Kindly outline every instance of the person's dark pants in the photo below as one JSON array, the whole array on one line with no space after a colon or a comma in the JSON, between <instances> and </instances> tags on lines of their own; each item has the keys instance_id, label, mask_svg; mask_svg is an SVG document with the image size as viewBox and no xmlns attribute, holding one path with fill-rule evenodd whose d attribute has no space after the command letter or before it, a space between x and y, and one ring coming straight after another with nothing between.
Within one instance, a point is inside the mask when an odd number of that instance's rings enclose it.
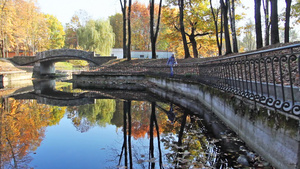
<instances>
[{"instance_id":1,"label":"person's dark pants","mask_svg":"<svg viewBox=\"0 0 300 169\"><path fill-rule=\"evenodd\" d=\"M173 67L171 64L170 69L170 76L174 76Z\"/></svg>"}]
</instances>

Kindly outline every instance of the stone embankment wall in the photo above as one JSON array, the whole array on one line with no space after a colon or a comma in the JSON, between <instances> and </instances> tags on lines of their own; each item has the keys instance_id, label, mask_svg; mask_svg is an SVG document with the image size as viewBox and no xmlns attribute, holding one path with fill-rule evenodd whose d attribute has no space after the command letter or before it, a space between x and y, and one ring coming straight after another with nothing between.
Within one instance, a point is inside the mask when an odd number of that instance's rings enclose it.
<instances>
[{"instance_id":1,"label":"stone embankment wall","mask_svg":"<svg viewBox=\"0 0 300 169\"><path fill-rule=\"evenodd\" d=\"M143 84L145 77L142 75L127 75L111 74L107 74L99 73L99 74L92 72L84 72L80 74L73 74L72 80L73 82L73 87L76 88L84 88L91 89L95 88L100 89L113 89L132 90L145 90L145 86Z\"/></svg>"},{"instance_id":2,"label":"stone embankment wall","mask_svg":"<svg viewBox=\"0 0 300 169\"><path fill-rule=\"evenodd\" d=\"M2 78L2 83L3 87L17 87L21 85L28 84L32 84L32 73L23 71L21 72L6 72L0 75L4 78Z\"/></svg>"}]
</instances>

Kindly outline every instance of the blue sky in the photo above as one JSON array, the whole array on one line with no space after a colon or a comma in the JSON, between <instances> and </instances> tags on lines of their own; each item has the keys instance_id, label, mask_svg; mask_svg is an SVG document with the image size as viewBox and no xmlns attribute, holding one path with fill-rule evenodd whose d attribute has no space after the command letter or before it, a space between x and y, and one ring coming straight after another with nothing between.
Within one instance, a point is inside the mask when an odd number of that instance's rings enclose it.
<instances>
[{"instance_id":1,"label":"blue sky","mask_svg":"<svg viewBox=\"0 0 300 169\"><path fill-rule=\"evenodd\" d=\"M60 21L64 24L70 22L71 17L74 15L75 11L77 11L81 9L85 10L93 19L107 19L109 15L110 16L113 15L118 12L121 12L120 0L37 0L37 3L41 10L41 12L48 14L51 14L57 17L59 21ZM147 4L149 3L149 0L133 0L133 2L138 1Z\"/></svg>"}]
</instances>

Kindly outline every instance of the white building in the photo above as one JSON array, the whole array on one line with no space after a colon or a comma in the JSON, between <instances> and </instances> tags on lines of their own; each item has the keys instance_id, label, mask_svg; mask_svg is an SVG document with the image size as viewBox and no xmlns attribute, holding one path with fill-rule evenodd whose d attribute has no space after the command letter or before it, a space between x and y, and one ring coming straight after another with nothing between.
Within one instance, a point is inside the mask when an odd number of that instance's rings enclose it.
<instances>
[{"instance_id":1,"label":"white building","mask_svg":"<svg viewBox=\"0 0 300 169\"><path fill-rule=\"evenodd\" d=\"M146 59L151 59L152 57L152 52L150 51L142 51L134 50L136 51L131 51L131 58ZM162 59L169 58L173 53L174 55L174 52L166 51L158 51L156 52L157 58L158 59ZM116 48L112 49L111 57L112 56L117 56L118 59L123 59L123 49L121 48Z\"/></svg>"}]
</instances>

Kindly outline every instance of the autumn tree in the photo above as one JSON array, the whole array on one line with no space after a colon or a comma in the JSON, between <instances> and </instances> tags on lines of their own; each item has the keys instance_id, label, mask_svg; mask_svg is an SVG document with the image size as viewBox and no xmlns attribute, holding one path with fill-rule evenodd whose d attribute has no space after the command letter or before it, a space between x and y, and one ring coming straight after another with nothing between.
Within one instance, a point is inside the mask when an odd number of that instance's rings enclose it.
<instances>
[{"instance_id":1,"label":"autumn tree","mask_svg":"<svg viewBox=\"0 0 300 169\"><path fill-rule=\"evenodd\" d=\"M194 58L198 58L199 56L199 49L204 50L205 50L206 46L204 42L200 43L200 48L199 46L200 38L205 39L201 37L205 37L213 32L213 24L208 6L208 1L204 1L200 0L201 1L192 1L186 4L186 9L190 10L188 11L190 12L185 12L185 23L188 23L186 27L185 28L185 33L186 35L189 39L189 43L191 44ZM210 44L208 39L207 38L205 43ZM205 23L207 24L202 24ZM211 45L206 45L209 46Z\"/></svg>"},{"instance_id":2,"label":"autumn tree","mask_svg":"<svg viewBox=\"0 0 300 169\"><path fill-rule=\"evenodd\" d=\"M187 38L188 47L192 54L196 59L199 55L204 56L209 56L215 54L215 40L210 37L209 35L215 32L213 18L211 14L208 1L197 0L195 1L190 1L185 4L183 12L184 12L184 19L183 19L185 31L185 35ZM178 4L178 2L170 0L168 3L169 7L164 10L164 14L163 22L171 29L166 32L169 32L166 38L169 39L178 38L178 33L180 33L180 11L171 7ZM177 43L173 39L170 43L172 44ZM182 35L179 40L182 41ZM180 55L182 53L177 51Z\"/></svg>"},{"instance_id":3,"label":"autumn tree","mask_svg":"<svg viewBox=\"0 0 300 169\"><path fill-rule=\"evenodd\" d=\"M46 15L47 21L47 25L50 31L50 44L48 49L59 49L64 47L65 35L64 29L60 21L58 21L58 19L52 15Z\"/></svg>"},{"instance_id":4,"label":"autumn tree","mask_svg":"<svg viewBox=\"0 0 300 169\"><path fill-rule=\"evenodd\" d=\"M73 16L70 23L66 23L66 27L65 31L66 35L65 42L65 47L68 48L76 48L78 47L78 43L77 30L78 30L80 26L81 25L75 22L79 19L78 18L77 16Z\"/></svg>"},{"instance_id":5,"label":"autumn tree","mask_svg":"<svg viewBox=\"0 0 300 169\"><path fill-rule=\"evenodd\" d=\"M150 20L150 15L149 11L150 7L140 2L136 1L132 3L130 13L131 36L131 50L150 50L151 46L150 33L150 26L149 28ZM162 50L167 50L168 46L168 43L164 37L158 36L157 41L157 49ZM111 24L115 30L114 31L116 35L116 39L118 37L122 37L123 39L123 35L117 36L118 32L117 30L121 30L122 26L122 22L121 21L117 22L111 20ZM161 27L159 34L163 33L160 31L166 32L168 28L162 23L160 23L160 29ZM127 4L126 6L127 10L126 11L126 29L128 29L128 12L129 8ZM159 11L158 10L158 4L155 4L154 12L155 16L157 16ZM126 44L128 41L128 33L126 33L127 39ZM118 14L112 16L111 15L112 19Z\"/></svg>"},{"instance_id":6,"label":"autumn tree","mask_svg":"<svg viewBox=\"0 0 300 169\"><path fill-rule=\"evenodd\" d=\"M8 28L11 23L9 18L8 15L8 8L9 0L1 0L0 7L0 48L1 56L4 57L5 55L5 40L4 36L7 35Z\"/></svg>"},{"instance_id":7,"label":"autumn tree","mask_svg":"<svg viewBox=\"0 0 300 169\"><path fill-rule=\"evenodd\" d=\"M1 51L3 58L6 52L11 51L15 51L18 56L20 51L24 51L26 55L33 54L38 51L47 50L51 48L59 48L63 46L63 39L64 33L62 29L61 23L53 16L41 13L34 1L30 1L18 0L15 1L11 0L1 0L0 7L0 37ZM49 46L52 45L52 47Z\"/></svg>"},{"instance_id":8,"label":"autumn tree","mask_svg":"<svg viewBox=\"0 0 300 169\"><path fill-rule=\"evenodd\" d=\"M82 27L86 25L86 24L91 18L86 11L82 10L79 10L75 12L71 19L69 23L66 24L66 28L65 31L66 35L65 42L65 47L69 48L73 48L77 49L79 45L78 38L77 30Z\"/></svg>"},{"instance_id":9,"label":"autumn tree","mask_svg":"<svg viewBox=\"0 0 300 169\"><path fill-rule=\"evenodd\" d=\"M115 35L115 43L114 48L122 48L123 46L122 41L123 43L123 37L122 32L123 28L122 23L122 14L118 13L109 17L110 23L112 27L113 31Z\"/></svg>"},{"instance_id":10,"label":"autumn tree","mask_svg":"<svg viewBox=\"0 0 300 169\"><path fill-rule=\"evenodd\" d=\"M131 16L132 30L132 49L137 50L150 50L150 45L151 47L150 40L150 33L149 35L150 29L149 25L150 23L150 14L148 9L146 5L137 1L132 4Z\"/></svg>"},{"instance_id":11,"label":"autumn tree","mask_svg":"<svg viewBox=\"0 0 300 169\"><path fill-rule=\"evenodd\" d=\"M109 20L89 20L84 27L80 27L77 32L78 36L79 44L84 50L93 51L101 55L108 56L110 55L112 47L113 47L114 43L114 34L111 26L109 22Z\"/></svg>"}]
</instances>

